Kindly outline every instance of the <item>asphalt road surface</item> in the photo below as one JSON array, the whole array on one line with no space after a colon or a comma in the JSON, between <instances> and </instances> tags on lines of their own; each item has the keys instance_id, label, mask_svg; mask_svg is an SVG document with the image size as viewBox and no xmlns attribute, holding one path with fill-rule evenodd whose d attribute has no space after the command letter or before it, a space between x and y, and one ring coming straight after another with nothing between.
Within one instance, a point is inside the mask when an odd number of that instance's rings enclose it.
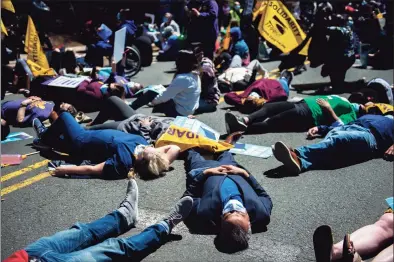
<instances>
[{"instance_id":1,"label":"asphalt road surface","mask_svg":"<svg viewBox=\"0 0 394 262\"><path fill-rule=\"evenodd\" d=\"M282 165L272 157L266 160L245 156L237 155L235 159L251 172L272 197L273 205L272 217L267 232L253 235L250 241L250 248L246 251L231 255L220 253L213 244L214 236L192 235L183 224L177 227L173 232L179 239L168 243L147 257L145 261L267 261L277 262L296 261L314 261L312 240L312 235L316 227L323 224L331 224L334 234L334 241L340 241L345 233L349 233L364 225L374 222L384 211L386 207L384 199L393 195L393 164L380 159L336 170L309 171L298 176L289 176L276 170ZM2 168L1 237L1 259L5 258L15 251L44 236L48 236L67 228L76 222L89 222L99 218L116 208L124 196L126 188L126 180L108 181L97 179L66 179L51 177L46 173L47 167L43 157L34 155L23 162L20 166ZM164 177L153 181L138 180L140 196L140 219L136 228L124 235L127 236L135 234L162 218L185 191L185 173L182 161L176 161L173 165L175 169ZM315 142L305 140L305 133L275 133L271 134L244 136L241 141L258 145L270 146L280 139L290 146L298 146ZM137 75L134 80L145 85L152 84L169 84L173 76L170 72L175 63L155 63ZM228 107L225 103L221 103L216 112L197 116L197 118L220 132L225 134L224 115ZM374 77L382 77L393 83L393 70L384 71L352 69L348 73L348 80L355 80L365 76L368 80ZM34 151L29 145L32 139L2 144L1 153L28 153ZM309 70L295 78L294 84L305 84L329 81L320 77L319 70ZM12 127L12 132L21 131L34 135L33 128L17 129ZM277 68L277 61L263 64L270 70ZM151 108L143 107L139 111L146 114L151 112ZM21 95L7 95L6 100L16 99ZM304 95L291 91L291 97Z\"/></svg>"}]
</instances>

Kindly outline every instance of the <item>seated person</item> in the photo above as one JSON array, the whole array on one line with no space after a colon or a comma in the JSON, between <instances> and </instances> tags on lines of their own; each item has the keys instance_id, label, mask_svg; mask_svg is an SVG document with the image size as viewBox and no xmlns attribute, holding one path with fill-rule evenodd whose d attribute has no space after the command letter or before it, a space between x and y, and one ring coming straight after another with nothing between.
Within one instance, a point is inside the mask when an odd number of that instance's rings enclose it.
<instances>
[{"instance_id":1,"label":"seated person","mask_svg":"<svg viewBox=\"0 0 394 262\"><path fill-rule=\"evenodd\" d=\"M1 107L1 113L2 125L11 125L17 127L31 127L33 120L37 117L40 121L44 121L48 119L52 121L56 120L57 114L55 110L55 104L51 102L45 101L38 97L32 96L26 99L20 99L9 101L2 102ZM72 105L65 103L60 104L58 112L69 112L74 118L78 112Z\"/></svg>"},{"instance_id":2,"label":"seated person","mask_svg":"<svg viewBox=\"0 0 394 262\"><path fill-rule=\"evenodd\" d=\"M163 22L160 26L160 31L163 35L163 33L168 26L170 26L176 34L180 35L181 34L179 25L173 20L173 15L170 13L166 13L163 18Z\"/></svg>"},{"instance_id":3,"label":"seated person","mask_svg":"<svg viewBox=\"0 0 394 262\"><path fill-rule=\"evenodd\" d=\"M196 110L196 114L198 114L216 111L216 108L219 103L220 96L220 92L218 86L217 80L215 76L215 70L213 62L208 58L202 58L201 67L201 75L200 73L201 81L201 92L198 109Z\"/></svg>"},{"instance_id":4,"label":"seated person","mask_svg":"<svg viewBox=\"0 0 394 262\"><path fill-rule=\"evenodd\" d=\"M250 58L248 45L246 43L243 39L241 29L238 27L234 27L230 29L231 42L230 53L233 57L237 55L242 59L242 66L247 66L250 62ZM230 67L235 67L233 66L232 66L230 63Z\"/></svg>"},{"instance_id":5,"label":"seated person","mask_svg":"<svg viewBox=\"0 0 394 262\"><path fill-rule=\"evenodd\" d=\"M172 61L176 60L178 53L180 49L179 36L170 25L162 31L162 50L160 50L158 55L157 58L158 61Z\"/></svg>"},{"instance_id":6,"label":"seated person","mask_svg":"<svg viewBox=\"0 0 394 262\"><path fill-rule=\"evenodd\" d=\"M237 110L243 113L250 113L255 111L261 108L265 103L269 102L282 101L286 101L288 97L289 93L289 87L291 82L293 78L293 74L287 71L283 71L280 76L277 80L269 79L264 79L264 78L257 80L247 87L245 91L240 94L236 92L231 92L224 95L224 100L227 104L235 106Z\"/></svg>"},{"instance_id":7,"label":"seated person","mask_svg":"<svg viewBox=\"0 0 394 262\"><path fill-rule=\"evenodd\" d=\"M364 259L375 258L367 261L378 262L389 262L393 261L393 243L394 235L393 210L389 207L386 212L373 224L368 225L358 229L350 235L346 234L343 241L341 241L333 245L333 238L330 226L321 226L317 228L314 234L314 241L316 260L317 262L330 261L347 261L351 262L355 261L360 262Z\"/></svg>"},{"instance_id":8,"label":"seated person","mask_svg":"<svg viewBox=\"0 0 394 262\"><path fill-rule=\"evenodd\" d=\"M77 223L69 229L58 233L49 237L44 237L26 247L22 250L18 250L3 261L8 262L51 261L68 261L72 260L83 261L108 261L131 260L140 261L148 255L156 250L168 240L168 237L174 227L185 219L188 215L192 206L193 201L190 197L186 197L179 200L175 205L174 209L168 216L149 227L139 234L131 236L127 238L117 238L117 236L124 234L136 225L138 217L138 199L139 197L137 183L133 180L129 180L127 188L126 197L120 204L118 209L99 219L88 224Z\"/></svg>"},{"instance_id":9,"label":"seated person","mask_svg":"<svg viewBox=\"0 0 394 262\"><path fill-rule=\"evenodd\" d=\"M307 97L296 103L286 101L267 103L262 106L262 108L246 117L238 117L231 113L226 113L225 118L227 132L230 133L238 131L245 131L250 134L258 134L266 132L283 131L306 131L313 126L337 124L346 124L353 121L357 118L355 110L352 104L345 98L335 95L328 96L315 96Z\"/></svg>"},{"instance_id":10,"label":"seated person","mask_svg":"<svg viewBox=\"0 0 394 262\"><path fill-rule=\"evenodd\" d=\"M153 143L167 130L174 118L170 117L163 117L147 116L143 114L138 114L121 99L115 96L111 96L104 102L100 112L93 122L92 122L87 125L89 130L95 130L112 129L121 131L126 133L139 135L145 138L149 144ZM113 122L103 123L110 119L116 120Z\"/></svg>"},{"instance_id":11,"label":"seated person","mask_svg":"<svg viewBox=\"0 0 394 262\"><path fill-rule=\"evenodd\" d=\"M308 131L308 137L325 136L323 140L318 143L300 147L293 149L288 148L282 141L275 144L273 152L275 157L278 161L282 162L288 171L294 174L298 174L305 171L315 169L330 168L338 166L349 165L369 160L378 157L382 157L387 160L393 161L394 151L394 120L383 116L375 115L365 115L346 125L335 127L320 126L312 128Z\"/></svg>"},{"instance_id":12,"label":"seated person","mask_svg":"<svg viewBox=\"0 0 394 262\"><path fill-rule=\"evenodd\" d=\"M198 107L201 90L201 83L198 72L196 72L198 66L196 57L193 51L181 50L176 61L177 71L171 83L163 93L159 94L153 91L148 91L138 98L131 104L131 108L135 110L150 103L154 106L154 112L159 112L163 113L167 116L171 117L192 115Z\"/></svg>"},{"instance_id":13,"label":"seated person","mask_svg":"<svg viewBox=\"0 0 394 262\"><path fill-rule=\"evenodd\" d=\"M97 40L98 40L95 44L91 44L88 46L85 58L85 62L91 65L96 66L103 66L103 57L106 56L112 56L113 50L113 45L111 42L112 30L109 29L106 25L102 24L101 25L95 28L95 29L97 36Z\"/></svg>"},{"instance_id":14,"label":"seated person","mask_svg":"<svg viewBox=\"0 0 394 262\"><path fill-rule=\"evenodd\" d=\"M59 176L67 174L97 176L106 179L119 179L137 175L144 176L157 177L169 169L169 165L177 158L180 149L176 146L166 146L155 149L148 146L148 142L142 137L138 135L127 134L123 132L115 130L84 130L73 118L69 113L63 112L58 118L48 129L43 126L41 122L36 118L33 122L33 126L37 134L37 138L33 143L36 148L43 150L49 150L53 148L61 152L67 153L72 157L76 159L89 160L96 165L70 166L60 166L55 169L54 175Z\"/></svg>"},{"instance_id":15,"label":"seated person","mask_svg":"<svg viewBox=\"0 0 394 262\"><path fill-rule=\"evenodd\" d=\"M246 43L243 39L241 30L238 26L230 28L230 46L228 52L222 52L219 56L215 62L221 64L220 69L222 73L229 68L234 68L238 67L247 66L250 62L250 58L248 45Z\"/></svg>"},{"instance_id":16,"label":"seated person","mask_svg":"<svg viewBox=\"0 0 394 262\"><path fill-rule=\"evenodd\" d=\"M218 249L225 252L236 252L247 248L251 232L260 232L265 230L270 221L272 206L271 198L251 174L250 174L235 161L231 153L227 151L223 152L216 160L206 160L198 153L191 148L187 153L187 157L185 165L187 174L186 185L187 189L183 195L193 197L193 207L188 218L184 222L192 232L218 234L215 240Z\"/></svg>"}]
</instances>

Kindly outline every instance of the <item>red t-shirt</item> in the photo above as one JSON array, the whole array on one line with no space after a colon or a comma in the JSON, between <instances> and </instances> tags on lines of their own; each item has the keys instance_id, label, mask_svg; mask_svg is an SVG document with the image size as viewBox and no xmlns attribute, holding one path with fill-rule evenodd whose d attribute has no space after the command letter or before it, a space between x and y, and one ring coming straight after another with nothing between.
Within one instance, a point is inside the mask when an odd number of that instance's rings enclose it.
<instances>
[{"instance_id":1,"label":"red t-shirt","mask_svg":"<svg viewBox=\"0 0 394 262\"><path fill-rule=\"evenodd\" d=\"M28 255L26 251L24 250L19 250L17 251L3 261L4 262L28 262Z\"/></svg>"}]
</instances>

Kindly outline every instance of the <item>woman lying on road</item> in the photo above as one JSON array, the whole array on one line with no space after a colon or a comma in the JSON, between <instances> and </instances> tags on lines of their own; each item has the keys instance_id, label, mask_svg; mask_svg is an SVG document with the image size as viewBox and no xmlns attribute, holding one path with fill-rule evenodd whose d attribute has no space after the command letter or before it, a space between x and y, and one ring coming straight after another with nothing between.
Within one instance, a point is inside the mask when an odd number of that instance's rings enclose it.
<instances>
[{"instance_id":1,"label":"woman lying on road","mask_svg":"<svg viewBox=\"0 0 394 262\"><path fill-rule=\"evenodd\" d=\"M54 175L61 176L66 174L98 176L105 179L118 179L138 175L142 177L157 177L169 169L170 164L176 159L180 151L179 147L170 145L157 148L150 147L147 142L142 136L130 134L115 130L84 130L74 119L69 113L62 113L54 123L47 130L38 119L33 119L33 126L37 133L37 138L33 143L36 148L43 150L49 150L53 148L59 151L67 153L72 157L84 160L89 160L97 165L71 166L56 167Z\"/></svg>"},{"instance_id":2,"label":"woman lying on road","mask_svg":"<svg viewBox=\"0 0 394 262\"><path fill-rule=\"evenodd\" d=\"M1 104L1 121L2 133L1 131L2 140L6 138L10 131L9 128L10 125L17 127L24 127L31 126L33 120L37 117L40 121L44 121L48 119L52 121L56 120L57 114L55 110L55 104L51 102L45 101L38 97L32 96L26 99L19 99L11 101L6 101ZM76 109L72 105L65 103L61 103L58 112L69 112L75 117L78 113Z\"/></svg>"},{"instance_id":3,"label":"woman lying on road","mask_svg":"<svg viewBox=\"0 0 394 262\"><path fill-rule=\"evenodd\" d=\"M357 119L355 110L352 104L345 98L335 95L330 96L318 96L308 97L299 102L295 103L286 101L267 103L263 105L261 109L245 117L238 117L231 113L226 113L225 118L227 132L230 133L238 131L246 131L246 133L261 133L277 131L306 131L312 127L321 125L346 124Z\"/></svg>"}]
</instances>

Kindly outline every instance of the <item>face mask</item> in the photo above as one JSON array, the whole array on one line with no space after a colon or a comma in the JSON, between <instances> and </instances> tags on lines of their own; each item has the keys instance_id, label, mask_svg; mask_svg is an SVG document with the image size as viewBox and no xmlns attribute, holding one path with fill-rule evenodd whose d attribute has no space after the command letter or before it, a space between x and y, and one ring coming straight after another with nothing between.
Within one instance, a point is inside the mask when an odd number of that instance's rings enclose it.
<instances>
[{"instance_id":1,"label":"face mask","mask_svg":"<svg viewBox=\"0 0 394 262\"><path fill-rule=\"evenodd\" d=\"M246 209L245 208L242 204L242 203L237 200L233 199L230 199L226 204L223 210L222 214L228 213L232 211L235 211L243 213L247 213Z\"/></svg>"},{"instance_id":2,"label":"face mask","mask_svg":"<svg viewBox=\"0 0 394 262\"><path fill-rule=\"evenodd\" d=\"M134 155L136 159L136 160L140 160L143 159L143 154L146 147L145 145L137 145L137 146L134 151Z\"/></svg>"},{"instance_id":3,"label":"face mask","mask_svg":"<svg viewBox=\"0 0 394 262\"><path fill-rule=\"evenodd\" d=\"M241 7L237 5L238 6L234 6L234 8L237 12L238 11L242 8Z\"/></svg>"},{"instance_id":4,"label":"face mask","mask_svg":"<svg viewBox=\"0 0 394 262\"><path fill-rule=\"evenodd\" d=\"M163 17L163 23L167 23L168 22L168 18L167 17Z\"/></svg>"},{"instance_id":5,"label":"face mask","mask_svg":"<svg viewBox=\"0 0 394 262\"><path fill-rule=\"evenodd\" d=\"M120 12L118 12L116 18L117 16L117 20L120 21L121 20L121 16Z\"/></svg>"},{"instance_id":6,"label":"face mask","mask_svg":"<svg viewBox=\"0 0 394 262\"><path fill-rule=\"evenodd\" d=\"M229 14L230 12L230 7L229 6L225 7L225 5L222 9L224 14Z\"/></svg>"}]
</instances>

